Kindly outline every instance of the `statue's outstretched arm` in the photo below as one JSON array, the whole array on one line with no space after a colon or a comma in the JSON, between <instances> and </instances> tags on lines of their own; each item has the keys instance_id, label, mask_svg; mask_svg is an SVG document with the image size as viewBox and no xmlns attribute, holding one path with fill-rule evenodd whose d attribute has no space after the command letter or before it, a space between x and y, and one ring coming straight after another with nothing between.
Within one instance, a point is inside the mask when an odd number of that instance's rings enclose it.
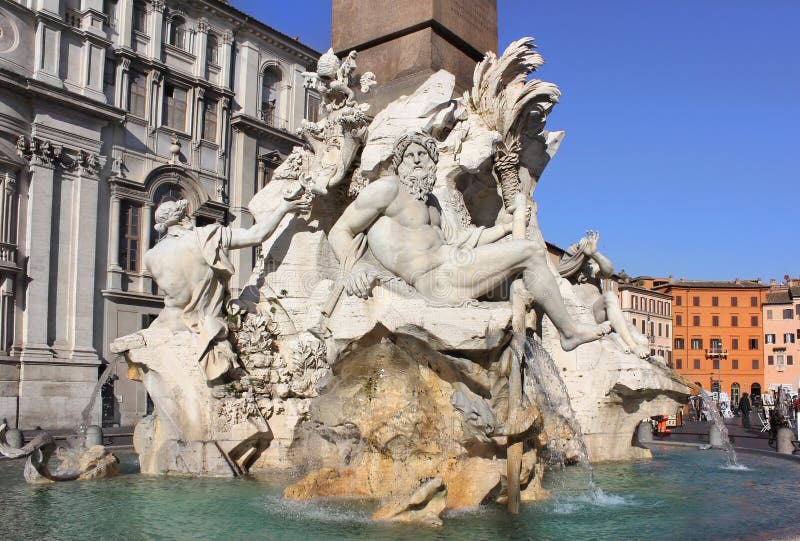
<instances>
[{"instance_id":1,"label":"statue's outstretched arm","mask_svg":"<svg viewBox=\"0 0 800 541\"><path fill-rule=\"evenodd\" d=\"M233 228L231 232L230 248L235 249L256 246L266 241L275 230L285 215L290 212L304 213L310 211L310 203L307 199L299 198L298 199L290 200L283 199L276 209L271 214L248 229L240 228Z\"/></svg>"}]
</instances>

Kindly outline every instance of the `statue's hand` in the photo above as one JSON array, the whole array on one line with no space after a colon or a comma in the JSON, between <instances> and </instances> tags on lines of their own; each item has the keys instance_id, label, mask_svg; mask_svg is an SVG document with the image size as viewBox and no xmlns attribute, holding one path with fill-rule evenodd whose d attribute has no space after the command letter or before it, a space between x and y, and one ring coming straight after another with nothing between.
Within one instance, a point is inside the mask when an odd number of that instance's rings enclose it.
<instances>
[{"instance_id":1,"label":"statue's hand","mask_svg":"<svg viewBox=\"0 0 800 541\"><path fill-rule=\"evenodd\" d=\"M586 256L589 257L593 256L597 251L599 238L599 232L589 230L591 231L587 231L586 238L587 241L584 246L583 251Z\"/></svg>"},{"instance_id":2,"label":"statue's hand","mask_svg":"<svg viewBox=\"0 0 800 541\"><path fill-rule=\"evenodd\" d=\"M369 266L358 266L345 278L344 285L345 289L349 295L354 295L360 298L365 299L369 297L372 289L378 280L378 272L373 268Z\"/></svg>"},{"instance_id":3,"label":"statue's hand","mask_svg":"<svg viewBox=\"0 0 800 541\"><path fill-rule=\"evenodd\" d=\"M311 199L307 193L302 196L290 199L284 199L282 203L284 213L307 214L311 209Z\"/></svg>"}]
</instances>

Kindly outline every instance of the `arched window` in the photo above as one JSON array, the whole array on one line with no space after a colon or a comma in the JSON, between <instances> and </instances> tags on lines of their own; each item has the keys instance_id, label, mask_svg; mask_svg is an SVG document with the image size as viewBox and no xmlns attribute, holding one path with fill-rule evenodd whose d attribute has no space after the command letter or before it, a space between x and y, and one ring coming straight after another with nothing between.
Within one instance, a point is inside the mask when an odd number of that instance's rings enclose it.
<instances>
[{"instance_id":1,"label":"arched window","mask_svg":"<svg viewBox=\"0 0 800 541\"><path fill-rule=\"evenodd\" d=\"M150 227L152 232L151 234L150 249L159 241L162 236L153 229L155 225L155 211L160 204L169 201L176 201L187 198L182 188L176 184L170 183L163 183L158 186L153 194L152 200L153 204L153 209ZM186 210L191 212L191 209Z\"/></svg>"},{"instance_id":2,"label":"arched window","mask_svg":"<svg viewBox=\"0 0 800 541\"><path fill-rule=\"evenodd\" d=\"M188 38L186 24L185 20L182 17L176 16L171 19L169 34L169 44L184 50L188 50Z\"/></svg>"},{"instance_id":3,"label":"arched window","mask_svg":"<svg viewBox=\"0 0 800 541\"><path fill-rule=\"evenodd\" d=\"M277 126L279 118L276 115L279 105L280 93L280 84L282 80L282 74L280 70L277 66L267 66L263 72L262 81L261 117L264 122L271 126Z\"/></svg>"},{"instance_id":4,"label":"arched window","mask_svg":"<svg viewBox=\"0 0 800 541\"><path fill-rule=\"evenodd\" d=\"M731 402L734 408L738 405L740 398L740 385L737 383L733 383L731 386Z\"/></svg>"},{"instance_id":5,"label":"arched window","mask_svg":"<svg viewBox=\"0 0 800 541\"><path fill-rule=\"evenodd\" d=\"M215 34L209 33L207 37L206 52L206 57L207 63L212 64L219 64L219 42L217 37Z\"/></svg>"},{"instance_id":6,"label":"arched window","mask_svg":"<svg viewBox=\"0 0 800 541\"><path fill-rule=\"evenodd\" d=\"M751 397L759 396L762 394L761 391L761 385L758 383L753 383L751 386Z\"/></svg>"},{"instance_id":7,"label":"arched window","mask_svg":"<svg viewBox=\"0 0 800 541\"><path fill-rule=\"evenodd\" d=\"M712 383L711 390L713 392L718 393L720 390L720 383L718 380L714 380Z\"/></svg>"}]
</instances>

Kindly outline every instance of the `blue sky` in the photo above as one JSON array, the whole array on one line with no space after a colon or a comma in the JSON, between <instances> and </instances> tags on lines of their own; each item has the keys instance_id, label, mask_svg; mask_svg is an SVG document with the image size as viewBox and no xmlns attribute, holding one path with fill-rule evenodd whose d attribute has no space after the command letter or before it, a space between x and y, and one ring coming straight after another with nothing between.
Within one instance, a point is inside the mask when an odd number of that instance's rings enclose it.
<instances>
[{"instance_id":1,"label":"blue sky","mask_svg":"<svg viewBox=\"0 0 800 541\"><path fill-rule=\"evenodd\" d=\"M747 1L743 0L561 0L557 2L498 0L500 49L516 38L533 35L547 63L536 76L558 84L564 96L547 123L550 129L566 129L567 135L556 158L548 166L536 191L541 226L546 240L565 247L591 228L601 231L600 249L630 275L676 276L691 279L777 278L800 275L800 249L794 239L798 236L800 156L800 0ZM233 0L233 5L321 51L330 45L330 2L325 0L296 0L290 4L249 0Z\"/></svg>"}]
</instances>

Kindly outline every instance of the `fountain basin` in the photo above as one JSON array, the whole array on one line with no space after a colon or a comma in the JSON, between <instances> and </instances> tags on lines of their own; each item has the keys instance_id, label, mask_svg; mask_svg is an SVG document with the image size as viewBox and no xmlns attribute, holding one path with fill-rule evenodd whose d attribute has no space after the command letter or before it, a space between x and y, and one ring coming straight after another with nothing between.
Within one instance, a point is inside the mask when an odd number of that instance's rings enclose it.
<instances>
[{"instance_id":1,"label":"fountain basin","mask_svg":"<svg viewBox=\"0 0 800 541\"><path fill-rule=\"evenodd\" d=\"M130 539L309 539L468 539L642 539L717 539L788 538L800 534L796 516L796 488L800 482L800 464L776 457L744 454L739 460L746 469L727 469L723 452L654 446L654 460L598 465L594 471L600 492L588 491L585 474L579 467L546 473L545 486L552 492L549 500L523 505L519 516L510 518L503 506L494 504L443 515L444 525L438 529L376 523L369 520L379 502L328 500L293 502L282 499L283 488L292 479L236 479L153 477L139 474L135 455L122 455L121 475L112 479L31 487L20 478L20 461L0 460L0 480L5 502L0 508L0 539L16 539L57 538L62 539L108 538L114 534Z\"/></svg>"}]
</instances>

